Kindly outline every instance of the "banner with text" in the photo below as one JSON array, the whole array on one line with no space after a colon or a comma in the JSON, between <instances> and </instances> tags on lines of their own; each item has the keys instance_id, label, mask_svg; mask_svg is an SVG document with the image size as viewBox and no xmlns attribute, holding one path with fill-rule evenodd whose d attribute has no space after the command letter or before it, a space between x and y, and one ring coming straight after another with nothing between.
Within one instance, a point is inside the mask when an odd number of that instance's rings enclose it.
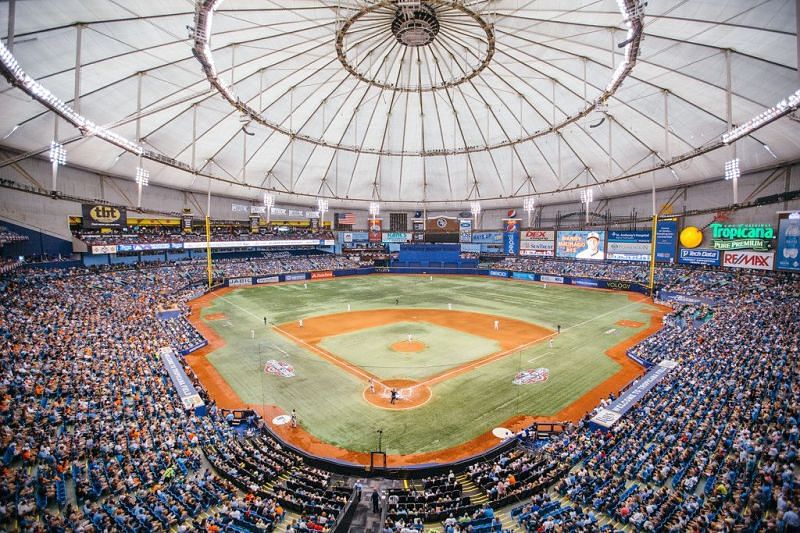
<instances>
[{"instance_id":1,"label":"banner with text","mask_svg":"<svg viewBox=\"0 0 800 533\"><path fill-rule=\"evenodd\" d=\"M168 347L162 347L159 352L162 363L167 371L179 397L185 409L194 409L195 415L202 416L206 414L205 404L185 372L182 366L178 361L178 357L172 348Z\"/></svg>"},{"instance_id":2,"label":"banner with text","mask_svg":"<svg viewBox=\"0 0 800 533\"><path fill-rule=\"evenodd\" d=\"M556 248L556 253L557 257L566 258L571 258L583 260L602 260L606 257L604 253L605 247L605 231L599 231L567 230L567 231L557 231Z\"/></svg>"},{"instance_id":3,"label":"banner with text","mask_svg":"<svg viewBox=\"0 0 800 533\"><path fill-rule=\"evenodd\" d=\"M771 252L741 251L724 251L722 261L722 266L733 268L739 268L763 270L773 270L775 254Z\"/></svg>"},{"instance_id":4,"label":"banner with text","mask_svg":"<svg viewBox=\"0 0 800 533\"><path fill-rule=\"evenodd\" d=\"M459 219L459 242L464 243L472 243L472 228L473 220L469 218Z\"/></svg>"},{"instance_id":5,"label":"banner with text","mask_svg":"<svg viewBox=\"0 0 800 533\"><path fill-rule=\"evenodd\" d=\"M613 230L608 232L607 258L611 260L619 260L645 262L650 261L651 241L651 231L647 230L641 230L623 231Z\"/></svg>"},{"instance_id":6,"label":"banner with text","mask_svg":"<svg viewBox=\"0 0 800 533\"><path fill-rule=\"evenodd\" d=\"M503 222L504 228L503 239L504 253L508 255L517 255L519 251L521 222L517 219L504 219Z\"/></svg>"},{"instance_id":7,"label":"banner with text","mask_svg":"<svg viewBox=\"0 0 800 533\"><path fill-rule=\"evenodd\" d=\"M656 232L656 247L655 245L656 261L658 262L675 263L675 252L678 238L677 223L675 220L660 220L657 225Z\"/></svg>"},{"instance_id":8,"label":"banner with text","mask_svg":"<svg viewBox=\"0 0 800 533\"><path fill-rule=\"evenodd\" d=\"M701 265L710 266L720 266L721 253L719 250L707 249L687 249L681 248L678 259L679 264Z\"/></svg>"},{"instance_id":9,"label":"banner with text","mask_svg":"<svg viewBox=\"0 0 800 533\"><path fill-rule=\"evenodd\" d=\"M779 225L778 237L777 260L776 265L779 270L800 271L800 213L792 213L786 218L781 219Z\"/></svg>"},{"instance_id":10,"label":"banner with text","mask_svg":"<svg viewBox=\"0 0 800 533\"><path fill-rule=\"evenodd\" d=\"M555 254L555 232L544 230L530 230L522 232L521 236L520 249L519 254L522 256L540 256L553 257Z\"/></svg>"},{"instance_id":11,"label":"banner with text","mask_svg":"<svg viewBox=\"0 0 800 533\"><path fill-rule=\"evenodd\" d=\"M382 219L374 219L369 221L369 242L376 243L382 243Z\"/></svg>"},{"instance_id":12,"label":"banner with text","mask_svg":"<svg viewBox=\"0 0 800 533\"><path fill-rule=\"evenodd\" d=\"M120 229L126 227L127 223L127 212L125 208L105 205L82 204L82 224L83 228L95 229L102 228L109 228Z\"/></svg>"}]
</instances>

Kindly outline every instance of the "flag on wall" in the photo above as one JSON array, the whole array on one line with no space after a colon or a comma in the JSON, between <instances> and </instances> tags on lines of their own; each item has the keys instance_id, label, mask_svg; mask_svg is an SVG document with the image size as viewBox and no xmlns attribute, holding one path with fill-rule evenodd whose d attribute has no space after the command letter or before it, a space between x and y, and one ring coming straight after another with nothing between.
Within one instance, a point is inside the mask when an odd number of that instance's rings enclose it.
<instances>
[{"instance_id":1,"label":"flag on wall","mask_svg":"<svg viewBox=\"0 0 800 533\"><path fill-rule=\"evenodd\" d=\"M355 225L355 214L351 213L339 213L338 220L339 225Z\"/></svg>"}]
</instances>

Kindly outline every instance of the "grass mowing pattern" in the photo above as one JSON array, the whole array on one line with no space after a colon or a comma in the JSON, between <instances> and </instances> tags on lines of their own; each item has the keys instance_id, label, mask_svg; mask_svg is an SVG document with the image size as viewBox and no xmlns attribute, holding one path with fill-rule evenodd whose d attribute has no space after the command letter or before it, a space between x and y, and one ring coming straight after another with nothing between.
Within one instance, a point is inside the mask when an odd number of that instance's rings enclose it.
<instances>
[{"instance_id":1,"label":"grass mowing pattern","mask_svg":"<svg viewBox=\"0 0 800 533\"><path fill-rule=\"evenodd\" d=\"M384 449L391 454L405 454L442 449L467 441L519 414L552 416L616 372L620 367L603 352L644 328L615 327L614 323L622 318L648 324L647 304L630 301L624 294L550 285L545 289L539 284L473 277L384 276L370 275L308 283L308 290L301 284L272 285L237 290L217 299L201 314L224 313L228 319L207 322L228 344L208 357L214 366L246 403L275 403L287 411L296 408L302 426L317 437L344 448L364 452L376 448L376 429L384 429ZM398 298L402 307L446 309L449 302L456 309L511 317L553 329L560 323L562 331L551 350L546 340L475 370L454 377L432 387L433 397L426 405L410 411L388 411L371 406L362 397L365 383L263 325L263 316L277 324L302 318L346 311L349 303L352 310L394 308ZM512 379L521 369L547 367L551 373L548 382L523 386L512 385ZM285 360L294 366L297 376L287 379L266 375L262 369L267 359ZM398 339L381 339L387 346ZM448 358L440 364L454 364Z\"/></svg>"}]
</instances>

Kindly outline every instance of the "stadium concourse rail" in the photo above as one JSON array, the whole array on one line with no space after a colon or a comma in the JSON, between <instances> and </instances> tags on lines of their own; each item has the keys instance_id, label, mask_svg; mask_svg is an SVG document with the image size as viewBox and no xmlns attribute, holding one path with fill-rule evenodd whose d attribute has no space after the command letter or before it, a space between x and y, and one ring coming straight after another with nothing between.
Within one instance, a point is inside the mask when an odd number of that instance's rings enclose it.
<instances>
[{"instance_id":1,"label":"stadium concourse rail","mask_svg":"<svg viewBox=\"0 0 800 533\"><path fill-rule=\"evenodd\" d=\"M649 295L650 288L640 283L583 277L568 277L500 269L397 267L367 267L358 269L314 271L286 273L264 276L244 276L227 278L213 286L210 292L226 287L246 287L300 281L331 279L339 277L376 274L453 275L488 276L488 277L578 286L581 287L628 291ZM462 470L476 461L492 459L515 448L520 442L517 438L502 441L496 446L479 453L454 462L425 464L399 467L375 467L371 469L359 464L312 455L286 441L271 430L266 423L262 428L269 436L305 459L310 465L341 474L368 477L378 476L405 479L414 479L445 474L451 469ZM235 421L243 421L256 414L249 410L232 410ZM563 425L558 423L546 424L550 429L548 433L558 433L554 428L560 426L563 430ZM631 357L638 362L639 358Z\"/></svg>"}]
</instances>

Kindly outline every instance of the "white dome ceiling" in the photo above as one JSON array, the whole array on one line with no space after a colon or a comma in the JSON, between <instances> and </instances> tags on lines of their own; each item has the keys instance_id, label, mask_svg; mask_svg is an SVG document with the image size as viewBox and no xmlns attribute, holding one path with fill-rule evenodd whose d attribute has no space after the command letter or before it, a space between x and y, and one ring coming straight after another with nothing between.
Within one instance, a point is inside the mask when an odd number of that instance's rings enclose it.
<instances>
[{"instance_id":1,"label":"white dome ceiling","mask_svg":"<svg viewBox=\"0 0 800 533\"><path fill-rule=\"evenodd\" d=\"M197 8L188 0L16 0L14 55L23 70L86 118L144 146L151 153L182 162L184 170L145 160L152 183L206 192L208 175L213 193L257 199L265 189L290 198L324 196L334 205L373 200L390 203L461 203L481 199L489 206L536 193L545 202L577 198L576 185L599 184L598 198L650 189L652 167L658 184L688 183L720 176L734 149L717 146L728 127L728 84L732 124L741 124L798 90L795 1L651 0L645 9L643 34L631 31L620 10L625 1L506 0L486 1L411 1L206 0ZM0 89L0 134L2 145L25 152L44 151L54 136L54 114L5 81ZM743 172L777 162L800 159L800 123L790 115L736 142ZM69 163L107 174L135 177L138 157L93 136L87 136L62 120L57 135L66 142ZM203 6L214 9L212 19L199 25L211 35L191 35ZM640 51L630 72L621 72L626 53L635 43ZM8 2L0 7L0 28L8 27ZM80 41L80 82L74 75Z\"/></svg>"}]
</instances>

